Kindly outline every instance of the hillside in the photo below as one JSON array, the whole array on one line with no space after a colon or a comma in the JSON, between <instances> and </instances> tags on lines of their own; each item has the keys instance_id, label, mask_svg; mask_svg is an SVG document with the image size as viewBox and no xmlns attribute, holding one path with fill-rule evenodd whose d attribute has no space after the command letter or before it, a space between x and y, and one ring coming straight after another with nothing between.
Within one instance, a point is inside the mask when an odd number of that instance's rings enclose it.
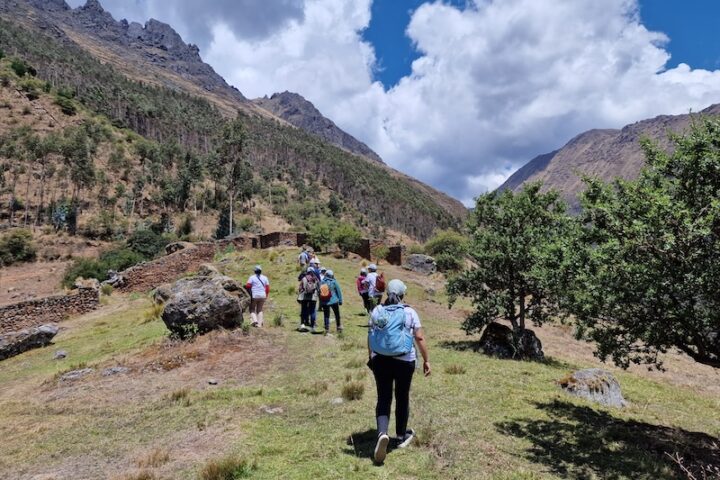
<instances>
[{"instance_id":1,"label":"hillside","mask_svg":"<svg viewBox=\"0 0 720 480\"><path fill-rule=\"evenodd\" d=\"M115 21L93 0L81 9L70 10L62 0L47 2L19 0L0 5L0 49L27 62L46 85L51 95L58 91L65 91L91 116L105 117L114 128L131 130L161 145L174 145L199 157L201 170L207 173L208 165L204 159L212 155L219 132L229 116L239 114L249 139L246 158L252 165L257 183L277 182L277 198L270 185L256 190L255 202L271 204L274 213L301 229L310 217L327 214L327 201L333 191L343 204L344 217L370 233L390 229L420 239L426 238L435 230L461 224L467 211L459 202L388 167L357 157L293 126L246 100L200 61L196 48L187 45L166 26L150 22L143 28ZM171 158L161 173L174 176L183 166ZM153 201L157 207L183 211L184 207L173 207ZM193 184L193 192L199 196L204 186ZM214 204L223 199L214 188ZM14 85L25 80L9 76ZM87 208L99 210L91 201ZM144 184L152 183L158 179L145 179Z\"/></svg>"},{"instance_id":2,"label":"hillside","mask_svg":"<svg viewBox=\"0 0 720 480\"><path fill-rule=\"evenodd\" d=\"M498 189L510 189L516 191L526 182L542 180L546 188L553 188L561 191L573 209L578 209L577 195L581 192L583 185L581 179L581 175L589 175L608 180L618 177L629 179L636 176L644 164L644 157L640 145L640 140L645 137L654 139L664 146L669 146L668 132L682 133L689 125L695 115L720 115L720 105L714 105L696 114L669 116L665 115L627 125L621 129L590 130L575 137L559 150L536 157L510 176Z\"/></svg>"},{"instance_id":3,"label":"hillside","mask_svg":"<svg viewBox=\"0 0 720 480\"><path fill-rule=\"evenodd\" d=\"M298 94L287 92L276 93L269 97L260 98L253 100L255 104L299 128L317 136L331 144L376 162L383 163L379 155L366 145L342 130L329 119L325 117L317 110L313 104Z\"/></svg>"},{"instance_id":4,"label":"hillside","mask_svg":"<svg viewBox=\"0 0 720 480\"><path fill-rule=\"evenodd\" d=\"M53 345L0 362L0 434L3 438L0 466L4 479L195 479L208 462L232 454L247 461L247 479L361 479L376 478L534 480L602 478L660 480L681 479L681 473L668 456L678 452L687 459L720 462L720 452L709 443L720 434L718 374L679 355L666 354L666 373L634 368L627 372L615 370L630 406L621 410L601 407L564 395L555 382L577 368L601 366L590 354L590 346L573 340L570 330L550 323L537 330L549 359L544 363L496 360L472 351L473 341L459 327L468 307L464 303L448 311L441 276L423 277L383 264L389 278L402 277L409 285L408 301L419 311L429 342L433 373L427 379L416 373L411 394L411 426L418 430L417 442L407 449L391 451L383 468L372 466L375 388L366 362L366 322L358 296L353 293L353 278L360 266L356 260L321 259L335 273L347 295L342 308L346 330L343 337L296 333L298 307L294 296L296 250L274 249L224 253L216 264L228 274L244 281L255 262L264 265L273 286L266 312L267 328L210 333L192 342L170 341L163 323L152 315L151 300L142 294L105 296L102 310L64 321ZM359 400L338 402L344 385L357 381L365 391ZM60 380L61 374L80 368L92 368L88 374L75 380ZM52 360L54 351L67 350L66 359ZM108 374L110 367L123 367L129 370Z\"/></svg>"}]
</instances>

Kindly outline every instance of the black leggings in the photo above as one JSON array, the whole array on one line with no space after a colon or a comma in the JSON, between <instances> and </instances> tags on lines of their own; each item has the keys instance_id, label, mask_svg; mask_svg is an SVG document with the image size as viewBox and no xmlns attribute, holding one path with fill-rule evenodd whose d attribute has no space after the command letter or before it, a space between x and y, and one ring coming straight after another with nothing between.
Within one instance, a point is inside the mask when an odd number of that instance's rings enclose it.
<instances>
[{"instance_id":1,"label":"black leggings","mask_svg":"<svg viewBox=\"0 0 720 480\"><path fill-rule=\"evenodd\" d=\"M377 395L376 414L378 434L387 433L391 408L394 385L396 405L395 409L396 435L402 438L406 434L409 415L409 396L412 378L415 368L415 361L408 362L391 357L377 355L373 358L372 366L377 388Z\"/></svg>"},{"instance_id":2,"label":"black leggings","mask_svg":"<svg viewBox=\"0 0 720 480\"><path fill-rule=\"evenodd\" d=\"M333 311L336 323L336 327L338 330L342 329L340 314L339 305L340 304L336 303L331 305L322 305L321 307L323 312L324 320L324 326L327 331L329 329L330 321L330 308Z\"/></svg>"}]
</instances>

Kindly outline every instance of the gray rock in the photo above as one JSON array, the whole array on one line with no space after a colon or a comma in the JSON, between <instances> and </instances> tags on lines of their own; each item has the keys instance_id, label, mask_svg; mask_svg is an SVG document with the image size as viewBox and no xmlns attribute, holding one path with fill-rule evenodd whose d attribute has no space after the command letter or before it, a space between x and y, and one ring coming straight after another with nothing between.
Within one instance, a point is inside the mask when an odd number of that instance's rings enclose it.
<instances>
[{"instance_id":1,"label":"gray rock","mask_svg":"<svg viewBox=\"0 0 720 480\"><path fill-rule=\"evenodd\" d=\"M627 403L623 396L619 382L611 373L601 369L594 368L577 371L558 382L561 388L569 394L608 406L621 408L627 405Z\"/></svg>"},{"instance_id":2,"label":"gray rock","mask_svg":"<svg viewBox=\"0 0 720 480\"><path fill-rule=\"evenodd\" d=\"M66 358L68 354L67 351L63 350L59 350L55 352L53 358L54 360L58 360Z\"/></svg>"},{"instance_id":3,"label":"gray rock","mask_svg":"<svg viewBox=\"0 0 720 480\"><path fill-rule=\"evenodd\" d=\"M162 319L170 331L180 338L187 338L219 328L225 328L229 329L241 326L243 321L242 311L247 308L250 302L249 294L234 279L218 274L208 276L199 276L181 279L174 283L169 291L170 295L166 302L162 315Z\"/></svg>"},{"instance_id":4,"label":"gray rock","mask_svg":"<svg viewBox=\"0 0 720 480\"><path fill-rule=\"evenodd\" d=\"M218 385L218 380L216 379L209 379L208 382L209 385Z\"/></svg>"},{"instance_id":5,"label":"gray rock","mask_svg":"<svg viewBox=\"0 0 720 480\"><path fill-rule=\"evenodd\" d=\"M107 275L108 273L108 279L102 282L102 284L109 284L115 288L119 288L125 285L126 281L125 277L121 274L113 270L108 270Z\"/></svg>"},{"instance_id":6,"label":"gray rock","mask_svg":"<svg viewBox=\"0 0 720 480\"><path fill-rule=\"evenodd\" d=\"M329 402L333 405L340 405L344 403L344 402L343 398L339 397L335 397L337 398L334 398Z\"/></svg>"},{"instance_id":7,"label":"gray rock","mask_svg":"<svg viewBox=\"0 0 720 480\"><path fill-rule=\"evenodd\" d=\"M402 267L408 270L427 275L434 274L437 270L437 265L433 257L421 254L412 254L407 256Z\"/></svg>"},{"instance_id":8,"label":"gray rock","mask_svg":"<svg viewBox=\"0 0 720 480\"><path fill-rule=\"evenodd\" d=\"M43 347L50 344L52 339L59 331L58 327L53 325L41 325L43 326L18 331L0 335L0 360L2 360L18 355L32 349Z\"/></svg>"},{"instance_id":9,"label":"gray rock","mask_svg":"<svg viewBox=\"0 0 720 480\"><path fill-rule=\"evenodd\" d=\"M95 370L92 368L85 368L81 369L75 370L63 374L60 378L61 381L73 381L81 378L93 372Z\"/></svg>"},{"instance_id":10,"label":"gray rock","mask_svg":"<svg viewBox=\"0 0 720 480\"><path fill-rule=\"evenodd\" d=\"M544 358L544 353L542 350L542 345L540 341L532 330L526 329L520 333L516 333L508 326L493 322L487 325L484 330L479 342L481 349L488 355L495 356L501 358L524 360L540 360Z\"/></svg>"},{"instance_id":11,"label":"gray rock","mask_svg":"<svg viewBox=\"0 0 720 480\"><path fill-rule=\"evenodd\" d=\"M173 242L165 246L165 250L166 254L171 254L181 250L195 248L194 244L190 242L180 241L176 241L178 242ZM138 25L140 24L135 24Z\"/></svg>"},{"instance_id":12,"label":"gray rock","mask_svg":"<svg viewBox=\"0 0 720 480\"><path fill-rule=\"evenodd\" d=\"M106 368L102 371L101 375L105 377L120 374L124 374L129 372L131 370L127 367L119 366L115 366L113 367Z\"/></svg>"},{"instance_id":13,"label":"gray rock","mask_svg":"<svg viewBox=\"0 0 720 480\"><path fill-rule=\"evenodd\" d=\"M212 265L206 263L201 265L200 266L197 271L196 275L199 276L213 276L220 275L219 271Z\"/></svg>"},{"instance_id":14,"label":"gray rock","mask_svg":"<svg viewBox=\"0 0 720 480\"><path fill-rule=\"evenodd\" d=\"M172 284L164 284L159 286L152 292L152 296L153 300L156 304L164 304L172 295L172 290L171 292Z\"/></svg>"},{"instance_id":15,"label":"gray rock","mask_svg":"<svg viewBox=\"0 0 720 480\"><path fill-rule=\"evenodd\" d=\"M261 411L267 414L273 415L278 414L280 414L284 412L283 408L278 406L274 407L264 405L260 407Z\"/></svg>"}]
</instances>

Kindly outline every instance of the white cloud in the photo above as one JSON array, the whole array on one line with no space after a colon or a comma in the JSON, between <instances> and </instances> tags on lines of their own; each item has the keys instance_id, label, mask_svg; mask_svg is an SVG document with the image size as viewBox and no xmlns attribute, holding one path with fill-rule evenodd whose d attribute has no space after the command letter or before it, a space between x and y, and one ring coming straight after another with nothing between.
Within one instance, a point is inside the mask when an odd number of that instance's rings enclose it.
<instances>
[{"instance_id":1,"label":"white cloud","mask_svg":"<svg viewBox=\"0 0 720 480\"><path fill-rule=\"evenodd\" d=\"M201 52L205 60L250 98L285 90L300 92L342 128L369 144L390 164L469 203L473 197L496 186L516 168L536 155L558 148L576 134L588 129L616 127L658 114L675 114L701 109L720 100L720 71L691 70L686 64L667 70L668 52L663 48L668 39L661 33L648 31L639 21L637 0L474 0L463 10L438 2L424 4L414 12L406 33L422 55L412 64L412 72L387 92L372 78L376 60L372 46L362 40L361 31L369 25L371 0L304 0L301 13L271 24L262 34L246 35L229 21L213 21L209 46Z\"/></svg>"}]
</instances>

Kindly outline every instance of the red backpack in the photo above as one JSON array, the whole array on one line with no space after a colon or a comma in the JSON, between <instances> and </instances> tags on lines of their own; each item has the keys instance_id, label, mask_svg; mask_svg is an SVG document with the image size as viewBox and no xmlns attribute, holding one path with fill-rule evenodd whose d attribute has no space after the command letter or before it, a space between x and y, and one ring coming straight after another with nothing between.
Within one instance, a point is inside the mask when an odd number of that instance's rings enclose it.
<instances>
[{"instance_id":1,"label":"red backpack","mask_svg":"<svg viewBox=\"0 0 720 480\"><path fill-rule=\"evenodd\" d=\"M376 279L375 289L376 291L381 293L385 292L386 286L385 278L384 277L384 273L379 273Z\"/></svg>"}]
</instances>

